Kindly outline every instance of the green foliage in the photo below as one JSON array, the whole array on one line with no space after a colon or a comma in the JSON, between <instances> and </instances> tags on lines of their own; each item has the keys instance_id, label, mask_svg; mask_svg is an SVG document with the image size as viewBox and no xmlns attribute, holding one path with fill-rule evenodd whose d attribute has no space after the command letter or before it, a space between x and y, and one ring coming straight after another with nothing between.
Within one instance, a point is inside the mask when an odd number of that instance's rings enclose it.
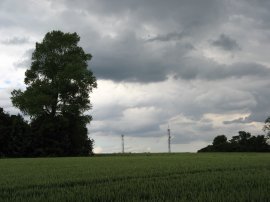
<instances>
[{"instance_id":1,"label":"green foliage","mask_svg":"<svg viewBox=\"0 0 270 202\"><path fill-rule=\"evenodd\" d=\"M20 159L0 159L0 201L14 202L19 201L122 201L173 201L224 202L269 201L270 195L269 189L270 185L270 153L228 153L172 154L162 154L133 155L125 156L110 156L87 158L52 158Z\"/></svg>"},{"instance_id":2,"label":"green foliage","mask_svg":"<svg viewBox=\"0 0 270 202\"><path fill-rule=\"evenodd\" d=\"M87 61L91 59L91 55L84 52L82 48L77 45L80 39L76 33L64 33L60 31L53 31L46 34L45 37L41 43L36 43L36 48L32 55L32 63L30 69L25 72L25 83L27 87L25 91L15 90L12 93L12 103L23 112L35 118L45 114L53 117L57 115L62 115L65 113L70 113L78 115L91 108L91 104L89 98L89 93L97 86L96 79L91 71L87 67Z\"/></svg>"},{"instance_id":3,"label":"green foliage","mask_svg":"<svg viewBox=\"0 0 270 202\"><path fill-rule=\"evenodd\" d=\"M93 140L90 140L87 135L86 121L82 120L84 116L80 117L76 117L56 116L57 117L44 116L33 120L31 124L32 134L35 134L33 145L34 150L33 152L33 156L81 156L88 155L92 154L93 144Z\"/></svg>"},{"instance_id":4,"label":"green foliage","mask_svg":"<svg viewBox=\"0 0 270 202\"><path fill-rule=\"evenodd\" d=\"M213 145L217 145L226 144L227 142L227 137L225 135L221 135L216 137L215 137L213 141Z\"/></svg>"},{"instance_id":5,"label":"green foliage","mask_svg":"<svg viewBox=\"0 0 270 202\"><path fill-rule=\"evenodd\" d=\"M93 88L97 87L96 79L93 75L92 71L87 68L88 62L92 56L84 52L82 48L78 46L80 38L76 33L64 33L60 31L53 31L46 34L41 43L36 43L36 47L32 55L32 60L31 67L26 72L24 81L27 87L25 91L19 90L13 90L11 99L14 106L18 108L25 114L31 116L31 131L32 137L30 154L36 156L66 156L88 155L92 152L93 140L88 139L86 124L90 122L92 117L88 115L84 115L84 112L91 109L91 105L89 96Z\"/></svg>"},{"instance_id":6,"label":"green foliage","mask_svg":"<svg viewBox=\"0 0 270 202\"><path fill-rule=\"evenodd\" d=\"M3 109L1 107L0 110L0 157L3 156L12 157L27 156L28 153L31 146L30 128L28 124L28 123L23 120L22 116L18 115L14 115L10 116L9 114L5 113Z\"/></svg>"},{"instance_id":7,"label":"green foliage","mask_svg":"<svg viewBox=\"0 0 270 202\"><path fill-rule=\"evenodd\" d=\"M252 137L250 133L243 131L239 131L239 135L237 136L233 136L232 139L227 142L227 138L225 135L221 135L214 138L213 145L209 145L206 147L199 150L198 152L270 152L270 146L267 142L268 138L263 135L253 136Z\"/></svg>"}]
</instances>

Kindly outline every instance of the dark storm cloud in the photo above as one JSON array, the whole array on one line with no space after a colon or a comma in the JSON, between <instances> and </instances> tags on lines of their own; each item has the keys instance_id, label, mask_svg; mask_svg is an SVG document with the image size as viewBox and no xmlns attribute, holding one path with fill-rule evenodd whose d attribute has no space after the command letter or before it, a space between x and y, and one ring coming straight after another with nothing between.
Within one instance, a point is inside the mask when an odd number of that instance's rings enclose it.
<instances>
[{"instance_id":1,"label":"dark storm cloud","mask_svg":"<svg viewBox=\"0 0 270 202\"><path fill-rule=\"evenodd\" d=\"M208 60L192 60L192 58L191 58L186 61L183 62L183 64L174 70L177 78L178 77L184 79L194 79L217 80L235 77L233 78L239 78L247 76L249 76L266 77L270 75L270 68L267 67L259 64L253 63L237 63L230 65L220 65L216 63L207 61Z\"/></svg>"},{"instance_id":2,"label":"dark storm cloud","mask_svg":"<svg viewBox=\"0 0 270 202\"><path fill-rule=\"evenodd\" d=\"M103 79L108 79L117 81L154 82L166 80L170 74L185 79L194 79L198 78L209 79L221 79L234 76L239 77L247 75L252 71L247 61L248 66L239 68L222 66L216 63L191 56L186 56L192 51L196 52L197 44L203 40L207 40L206 37L209 31L213 27L219 27L228 17L228 10L229 6L225 2L221 3L214 0L200 1L175 0L165 1L133 1L129 0L125 1L68 1L50 2L51 9L61 8L56 16L47 16L48 20L52 20L52 27L58 27L66 31L77 31L81 37L82 41L82 46L93 55L93 60L90 65L97 77ZM100 36L97 31L87 20L89 15L95 14L106 22L112 19L123 23L122 29L116 32L116 37L113 38ZM215 43L221 44L223 48L232 49L236 48L235 41L225 35L221 35ZM48 30L49 24L45 23L41 24L36 22L36 17L34 21L30 19L33 26L37 25L41 30ZM145 29L148 25L156 30L156 36L152 37L153 33L147 33L139 34L140 31ZM262 68L254 67L257 70L255 75L262 75L268 71ZM17 8L9 8L19 12L25 8L21 6ZM28 62L22 61L17 66L26 66ZM173 44L165 44L171 41ZM158 44L163 41L164 44Z\"/></svg>"},{"instance_id":3,"label":"dark storm cloud","mask_svg":"<svg viewBox=\"0 0 270 202\"><path fill-rule=\"evenodd\" d=\"M97 59L93 59L93 63L91 65L93 71L98 78L103 79L108 79L116 81L142 82L152 82L165 80L167 75L163 65L158 63L157 61L147 59L143 59L142 60L143 56L139 56L136 58L133 57L136 56L131 54L123 58L120 58L116 56L107 56L109 57L104 56Z\"/></svg>"},{"instance_id":4,"label":"dark storm cloud","mask_svg":"<svg viewBox=\"0 0 270 202\"><path fill-rule=\"evenodd\" d=\"M237 3L238 6L232 7L230 2L226 1L219 2L214 0L200 1L175 0L163 1L155 1L151 0L145 1L134 1L130 0L124 1L75 1L63 0L58 2L52 1L48 1L52 9L60 8L56 16L47 15L47 19L52 23L45 21L40 22L36 17L32 19L24 13L24 19L39 30L44 30L44 32L56 27L65 31L78 31L83 41L83 45L94 57L91 66L98 78L109 79L119 81L153 82L166 80L169 74L186 79L194 79L198 78L211 79L219 79L235 76L240 77L243 69L243 76L248 75L252 70L247 60L248 67L241 67L237 70L229 67L221 66L210 61L203 61L199 58L185 56L192 50L195 50L197 43L207 39L207 35L213 28L217 29L233 15L236 11L242 13L240 5L249 8L243 2ZM106 38L99 36L93 26L87 22L87 15L95 14L101 19L109 20L114 19L119 22L123 21L123 29L119 30L115 38ZM227 35L222 34L212 44L227 50L235 50L239 48L238 42ZM7 7L10 12L15 12L14 16L19 15L24 9L28 12L38 12L25 6L20 4L15 8L11 7L4 3L3 8ZM139 36L137 32L143 29L149 25L156 30L155 36L146 32L144 36ZM15 24L23 26L29 29L25 22L19 24L19 18L10 18ZM254 67L257 71L254 75L261 75L268 71L260 68ZM175 43L164 47L158 45L159 42L168 42L173 40ZM188 42L177 44L177 42L186 37L190 38ZM258 6L268 4L265 2L259 1ZM25 66L25 62L21 63Z\"/></svg>"},{"instance_id":5,"label":"dark storm cloud","mask_svg":"<svg viewBox=\"0 0 270 202\"><path fill-rule=\"evenodd\" d=\"M146 21L159 21L161 24L166 21L172 21L179 20L179 24L184 22L187 25L194 24L198 25L202 22L206 22L208 21L212 22L216 20L211 18L210 16L217 15L224 10L224 4L220 2L213 0L206 0L202 2L195 0L169 0L165 1L159 0L139 0L135 1L131 0L119 0L115 1L99 0L95 1L81 0L68 0L64 1L67 8L72 8L94 12L99 14L103 14L109 16L122 16L129 15L142 20L141 23ZM192 18L188 18L188 16Z\"/></svg>"},{"instance_id":6,"label":"dark storm cloud","mask_svg":"<svg viewBox=\"0 0 270 202\"><path fill-rule=\"evenodd\" d=\"M220 48L227 51L234 51L239 50L241 49L237 42L235 42L237 41L224 34L221 34L217 40L215 40L211 43L212 45Z\"/></svg>"},{"instance_id":7,"label":"dark storm cloud","mask_svg":"<svg viewBox=\"0 0 270 202\"><path fill-rule=\"evenodd\" d=\"M177 42L185 38L189 38L194 42L198 41L194 37L202 33L208 32L208 28L219 24L224 16L224 7L222 3L218 3L213 0L208 0L203 2L197 1L180 1L176 0L164 1L133 1L130 0L126 1L64 1L67 10L72 8L76 11L90 15L94 13L106 20L115 19L123 23L123 28L117 32L115 38L101 38L97 37L96 40L91 37L88 42L89 47L86 47L94 56L92 65L91 66L98 77L118 81L154 82L165 80L171 74L176 74L175 69L183 63L179 63L175 67L175 61L171 61L167 59L167 55L174 51L173 55L177 54L176 58L184 57L191 50L197 49L195 45L189 41L185 41L181 44L174 44L164 47L156 47L158 42ZM158 31L153 35L151 31L139 34L141 30L147 30L148 25ZM100 41L99 45L95 45L95 41Z\"/></svg>"},{"instance_id":8,"label":"dark storm cloud","mask_svg":"<svg viewBox=\"0 0 270 202\"><path fill-rule=\"evenodd\" d=\"M269 22L270 16L269 10L270 8L270 1L266 0L255 0L257 1L252 0L249 0L245 1L240 1L237 3L233 4L233 5L232 9L236 11L237 11L238 15L240 14L247 20L253 20L254 22L253 27L250 29L255 29L259 28L261 33L262 32L263 32L270 28Z\"/></svg>"},{"instance_id":9,"label":"dark storm cloud","mask_svg":"<svg viewBox=\"0 0 270 202\"><path fill-rule=\"evenodd\" d=\"M189 43L181 42L171 45L166 46L166 48L152 52L153 50L149 48L149 44L141 39L137 38L135 34L129 31L128 34L120 35L120 39L109 40L108 44L110 44L106 50L98 49L93 52L94 57L90 64L91 67L98 78L116 80L114 81L147 82L154 82L166 80L169 75L174 75L179 78L190 80L191 79L198 79L215 80L233 77L239 78L245 76L269 76L270 72L269 68L263 65L257 64L253 62L237 63L230 65L221 65L213 61L206 59L193 57L187 55L192 51L196 51L196 47Z\"/></svg>"},{"instance_id":10,"label":"dark storm cloud","mask_svg":"<svg viewBox=\"0 0 270 202\"><path fill-rule=\"evenodd\" d=\"M89 63L91 68L98 78L104 79L108 79L116 81L146 82L158 81L165 80L167 77L168 69L166 69L166 66L160 57L156 53L152 52L145 46L145 42L141 39L137 38L133 32L128 31L124 34L122 34L116 39L108 39L107 38L108 42L104 44L106 46L105 51L103 47L97 48L92 48L90 47L86 49L93 49L88 51L93 53L93 60Z\"/></svg>"}]
</instances>

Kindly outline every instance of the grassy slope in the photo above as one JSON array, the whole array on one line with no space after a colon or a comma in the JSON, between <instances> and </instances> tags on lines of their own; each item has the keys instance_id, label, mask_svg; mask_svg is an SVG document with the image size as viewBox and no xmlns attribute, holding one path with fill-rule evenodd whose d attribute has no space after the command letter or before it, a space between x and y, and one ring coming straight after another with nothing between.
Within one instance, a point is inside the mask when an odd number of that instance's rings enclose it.
<instances>
[{"instance_id":1,"label":"grassy slope","mask_svg":"<svg viewBox=\"0 0 270 202\"><path fill-rule=\"evenodd\" d=\"M175 154L167 155L163 154L147 155L107 156L88 158L47 158L25 159L0 159L0 201L112 201L142 201L146 200L157 201L253 201L270 201L270 153L213 153L211 154L203 153L201 154Z\"/></svg>"}]
</instances>

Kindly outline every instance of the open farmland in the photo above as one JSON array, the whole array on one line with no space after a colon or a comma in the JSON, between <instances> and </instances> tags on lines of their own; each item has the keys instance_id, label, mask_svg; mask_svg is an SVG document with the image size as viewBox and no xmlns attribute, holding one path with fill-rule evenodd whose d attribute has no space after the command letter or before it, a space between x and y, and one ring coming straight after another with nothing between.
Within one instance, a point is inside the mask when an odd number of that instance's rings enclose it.
<instances>
[{"instance_id":1,"label":"open farmland","mask_svg":"<svg viewBox=\"0 0 270 202\"><path fill-rule=\"evenodd\" d=\"M93 157L55 158L15 159L0 159L0 201L112 201L227 201L270 201L270 153L204 153L202 154L146 154L97 156Z\"/></svg>"}]
</instances>

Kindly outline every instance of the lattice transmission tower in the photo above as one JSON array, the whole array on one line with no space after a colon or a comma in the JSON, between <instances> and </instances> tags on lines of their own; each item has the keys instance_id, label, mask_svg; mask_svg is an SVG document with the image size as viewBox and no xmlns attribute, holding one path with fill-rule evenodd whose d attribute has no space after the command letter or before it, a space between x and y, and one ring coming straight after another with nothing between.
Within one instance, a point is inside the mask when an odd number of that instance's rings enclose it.
<instances>
[{"instance_id":1,"label":"lattice transmission tower","mask_svg":"<svg viewBox=\"0 0 270 202\"><path fill-rule=\"evenodd\" d=\"M124 150L124 135L122 133L121 137L122 141L122 153L126 152Z\"/></svg>"},{"instance_id":2,"label":"lattice transmission tower","mask_svg":"<svg viewBox=\"0 0 270 202\"><path fill-rule=\"evenodd\" d=\"M171 153L171 136L170 131L171 133L169 126L168 127L168 153Z\"/></svg>"}]
</instances>

